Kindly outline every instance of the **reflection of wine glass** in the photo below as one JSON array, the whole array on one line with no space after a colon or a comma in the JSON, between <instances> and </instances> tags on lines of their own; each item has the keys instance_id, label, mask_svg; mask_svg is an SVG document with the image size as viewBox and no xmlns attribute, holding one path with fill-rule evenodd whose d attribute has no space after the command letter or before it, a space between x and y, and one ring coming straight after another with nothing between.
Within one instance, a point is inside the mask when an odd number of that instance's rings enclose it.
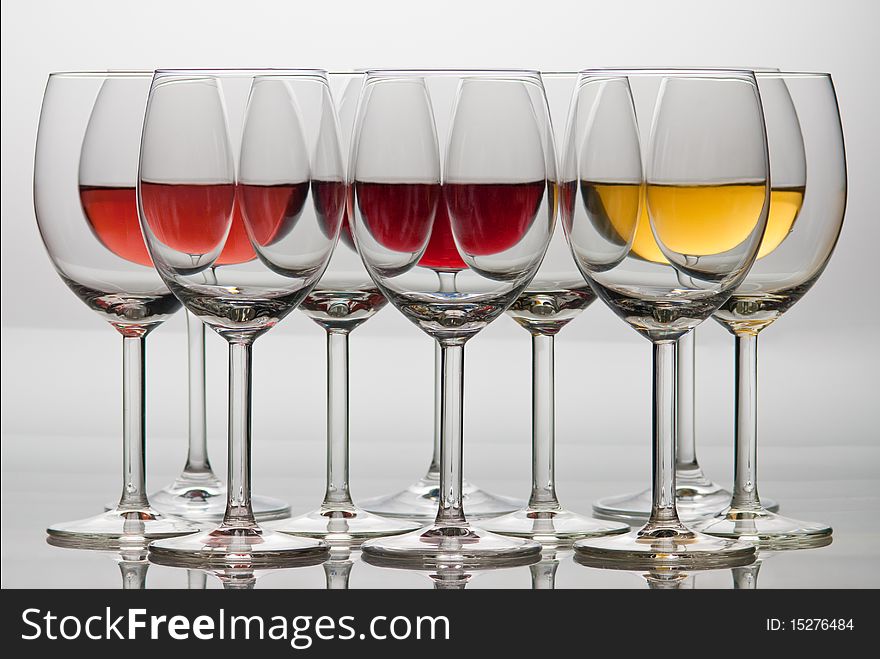
<instances>
[{"instance_id":1,"label":"reflection of wine glass","mask_svg":"<svg viewBox=\"0 0 880 659\"><path fill-rule=\"evenodd\" d=\"M98 551L103 555L109 556L118 566L121 577L121 588L127 590L142 590L146 588L146 576L149 565L147 558L148 551L143 536L128 538L129 543L124 543L114 551L108 551L105 544L97 543L90 546L82 543L74 544L66 541L64 537L56 535L49 535L46 542L50 545L65 549L75 549L83 551Z\"/></svg>"},{"instance_id":2,"label":"reflection of wine glass","mask_svg":"<svg viewBox=\"0 0 880 659\"><path fill-rule=\"evenodd\" d=\"M809 290L823 272L837 242L844 216L847 186L844 144L836 97L830 74L757 73L766 115L774 191L771 204L771 219L756 262L744 281L737 286L730 298L713 317L736 337L735 464L733 497L728 508L699 526L704 532L721 537L748 537L765 547L793 546L807 547L822 543L832 530L826 524L790 519L767 511L762 505L757 488L757 335L790 309Z\"/></svg>"},{"instance_id":3,"label":"reflection of wine glass","mask_svg":"<svg viewBox=\"0 0 880 659\"><path fill-rule=\"evenodd\" d=\"M594 301L595 295L574 262L562 226L557 226L537 274L507 312L521 326L532 335L532 487L527 506L517 511L485 522L483 527L493 532L534 539L546 546L566 545L579 538L600 536L628 532L629 526L616 522L601 522L564 509L557 498L555 483L555 408L554 355L556 335ZM562 140L561 129L577 77L577 74L543 74L543 78L551 116Z\"/></svg>"},{"instance_id":4,"label":"reflection of wine glass","mask_svg":"<svg viewBox=\"0 0 880 659\"><path fill-rule=\"evenodd\" d=\"M646 566L641 570L627 569L627 565L611 563L597 559L587 554L576 552L574 558L574 562L591 569L611 569L627 572L644 581L650 590L671 590L692 589L696 588L696 575L705 572L719 572L718 566L692 564L686 567L671 565L660 565ZM750 563L754 561L754 555L744 562ZM740 569L733 566L733 570Z\"/></svg>"},{"instance_id":5,"label":"reflection of wine glass","mask_svg":"<svg viewBox=\"0 0 880 659\"><path fill-rule=\"evenodd\" d=\"M338 546L331 546L330 553L330 558L322 564L325 574L325 579L326 589L331 590L345 590L349 589L349 582L353 564L351 546L340 545Z\"/></svg>"},{"instance_id":6,"label":"reflection of wine glass","mask_svg":"<svg viewBox=\"0 0 880 659\"><path fill-rule=\"evenodd\" d=\"M676 405L675 342L713 313L742 280L756 257L766 225L769 197L769 171L767 141L758 89L753 72L728 70L612 70L584 71L573 96L562 174L564 217L575 259L599 297L626 322L653 343L654 377L653 429L654 433L652 514L645 526L634 534L576 541L575 549L588 558L635 569L660 565L718 567L752 562L755 549L745 543L726 541L692 532L679 519L676 506L675 469ZM652 258L636 240L641 210L646 204L653 238L662 258ZM650 137L645 146L640 138L650 124Z\"/></svg>"},{"instance_id":7,"label":"reflection of wine glass","mask_svg":"<svg viewBox=\"0 0 880 659\"><path fill-rule=\"evenodd\" d=\"M563 552L545 548L542 553L540 561L529 566L531 577L531 585L533 590L551 590L556 588L556 575Z\"/></svg>"},{"instance_id":8,"label":"reflection of wine glass","mask_svg":"<svg viewBox=\"0 0 880 659\"><path fill-rule=\"evenodd\" d=\"M302 536L323 538L332 544L358 544L365 539L402 533L419 528L419 524L405 520L390 520L368 513L354 504L350 491L349 464L349 382L348 361L350 333L385 306L386 300L367 273L353 243L348 219L343 212L341 238L335 248L329 264L317 285L304 299L300 309L325 330L327 341L327 481L323 501L318 509L300 516L271 525L274 530ZM362 73L335 73L328 76L337 89L337 109L340 122L340 134L344 151L348 149L357 100L364 77Z\"/></svg>"},{"instance_id":9,"label":"reflection of wine glass","mask_svg":"<svg viewBox=\"0 0 880 659\"><path fill-rule=\"evenodd\" d=\"M145 487L145 337L180 306L149 263L137 223L134 201L138 146L149 74L120 72L51 74L44 96L37 141L34 168L34 203L39 230L50 257L61 278L79 298L106 320L123 336L123 485L121 498L112 510L88 519L52 525L47 533L72 546L115 546L140 533L142 539L168 537L193 532L197 527L178 518L162 516L149 506Z\"/></svg>"},{"instance_id":10,"label":"reflection of wine glass","mask_svg":"<svg viewBox=\"0 0 880 659\"><path fill-rule=\"evenodd\" d=\"M363 554L418 565L485 563L534 559L541 545L527 540L502 537L471 526L465 516L462 499L463 356L465 343L510 306L535 274L549 242L555 205L555 160L542 84L538 73L518 71L380 71L368 73L360 99L348 171L353 184L352 218L355 240L369 274L393 305L442 346L440 505L434 525L411 533L363 543ZM446 128L447 140L437 137Z\"/></svg>"},{"instance_id":11,"label":"reflection of wine glass","mask_svg":"<svg viewBox=\"0 0 880 659\"><path fill-rule=\"evenodd\" d=\"M192 567L234 564L251 568L282 565L327 558L327 545L317 540L296 538L262 529L255 521L250 499L251 359L253 342L295 309L321 276L338 235L344 196L344 183L335 116L325 73L318 71L292 70L262 71L223 70L217 71L156 71L145 116L139 168L138 197L142 230L159 273L185 306L229 342L229 467L227 508L222 523L210 532L151 544L151 558ZM238 176L227 126L223 97L236 89L250 95L242 124ZM236 208L241 215L247 234L234 258L222 264L217 261L232 240Z\"/></svg>"},{"instance_id":12,"label":"reflection of wine glass","mask_svg":"<svg viewBox=\"0 0 880 659\"><path fill-rule=\"evenodd\" d=\"M404 565L399 561L371 554L362 554L362 560L369 565L391 569L422 569L431 581L435 590L464 590L471 581L473 577L485 572L500 569L508 569L536 565L536 557L524 557L508 563L494 565L485 563L478 568L475 564L465 565L456 562L444 563L437 563L432 566L426 566Z\"/></svg>"}]
</instances>

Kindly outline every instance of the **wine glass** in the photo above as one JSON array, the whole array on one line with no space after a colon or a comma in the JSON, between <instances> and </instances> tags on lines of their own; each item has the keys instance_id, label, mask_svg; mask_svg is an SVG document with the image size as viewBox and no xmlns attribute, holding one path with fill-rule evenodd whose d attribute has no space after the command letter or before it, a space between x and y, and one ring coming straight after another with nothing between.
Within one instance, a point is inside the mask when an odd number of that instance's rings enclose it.
<instances>
[{"instance_id":1,"label":"wine glass","mask_svg":"<svg viewBox=\"0 0 880 659\"><path fill-rule=\"evenodd\" d=\"M826 268L840 233L845 212L847 186L844 142L834 86L829 74L762 72L757 74L766 116L773 187L767 231L754 266L713 317L735 336L736 397L735 402L735 463L733 495L728 508L698 526L703 532L722 537L747 537L763 547L809 547L824 543L833 530L825 524L790 519L768 511L762 506L757 487L757 335L779 318L804 296Z\"/></svg>"},{"instance_id":2,"label":"wine glass","mask_svg":"<svg viewBox=\"0 0 880 659\"><path fill-rule=\"evenodd\" d=\"M556 199L555 161L547 107L539 74L526 71L384 71L369 71L361 93L350 158L353 234L364 264L381 291L400 312L440 344L442 356L440 502L435 524L408 534L364 542L363 555L415 566L500 564L536 559L542 546L527 539L503 537L472 526L465 517L462 501L463 356L465 343L512 305L536 272L551 237Z\"/></svg>"},{"instance_id":3,"label":"wine glass","mask_svg":"<svg viewBox=\"0 0 880 659\"><path fill-rule=\"evenodd\" d=\"M382 309L387 301L367 273L354 245L347 217L343 211L342 227L339 240L326 270L318 283L302 302L300 309L325 330L327 342L327 481L323 501L318 509L297 517L271 525L274 530L302 536L324 538L333 545L345 544L356 545L365 539L402 533L420 528L418 523L401 519L387 519L367 512L354 504L349 488L349 382L348 361L350 333ZM340 135L344 151L348 150L357 101L365 73L329 73L330 86L335 86L339 101L336 105L340 123Z\"/></svg>"},{"instance_id":4,"label":"wine glass","mask_svg":"<svg viewBox=\"0 0 880 659\"><path fill-rule=\"evenodd\" d=\"M629 526L616 522L595 520L563 508L557 498L555 482L555 409L554 356L556 335L595 300L595 294L576 266L562 228L556 225L549 247L536 276L508 310L508 314L532 336L532 487L527 506L518 511L486 521L482 526L492 532L534 539L548 546L566 545L579 538L600 536L628 532ZM550 74L542 74L551 117L557 122L554 127L564 125L564 116L568 109L577 74ZM562 136L559 130L558 142L561 147Z\"/></svg>"},{"instance_id":5,"label":"wine glass","mask_svg":"<svg viewBox=\"0 0 880 659\"><path fill-rule=\"evenodd\" d=\"M676 341L711 315L744 278L756 256L766 226L769 203L769 160L762 108L756 80L751 71L695 69L614 69L583 71L573 97L561 177L564 220L575 259L599 297L630 326L652 342L654 373L653 429L654 433L652 514L645 526L636 533L575 542L575 550L588 559L636 569L660 565L724 567L754 561L753 545L694 533L678 518L675 493L676 381ZM636 243L641 205L646 205L654 242Z\"/></svg>"},{"instance_id":6,"label":"wine glass","mask_svg":"<svg viewBox=\"0 0 880 659\"><path fill-rule=\"evenodd\" d=\"M294 310L322 276L337 238L345 190L335 115L325 72L314 70L162 70L154 75L145 117L139 167L138 200L142 230L159 274L186 307L229 343L229 441L227 505L222 523L209 532L151 544L151 554L156 560L190 566L244 565L252 568L282 565L327 558L327 544L313 539L297 538L263 529L256 523L250 501L251 395L252 343ZM248 94L247 110L231 132L241 140L238 173L224 108L226 96ZM225 249L232 252L228 263L218 262ZM237 212L245 233L234 232Z\"/></svg>"},{"instance_id":7,"label":"wine glass","mask_svg":"<svg viewBox=\"0 0 880 659\"><path fill-rule=\"evenodd\" d=\"M676 499L679 516L683 521L695 521L717 513L725 508L730 499L730 492L706 476L698 460L696 451L695 394L695 347L697 330L679 337L676 352L676 420L677 426L676 449ZM593 506L594 513L599 517L643 523L649 516L652 503L652 492L650 488L638 492L605 497L596 501ZM643 245L643 251L661 260L665 259L656 247L647 214L647 207L643 205L633 243ZM738 67L756 71L778 71L777 67L748 67ZM768 499L763 502L769 510L778 510L778 503Z\"/></svg>"},{"instance_id":8,"label":"wine glass","mask_svg":"<svg viewBox=\"0 0 880 659\"><path fill-rule=\"evenodd\" d=\"M163 513L197 521L218 520L222 518L226 501L225 484L213 473L207 453L207 429L205 399L205 325L186 310L188 353L188 450L184 468L175 481L148 496L153 508ZM84 155L91 157L92 144L96 145L95 159L100 158L100 149L110 150L106 143L98 146L96 142L116 138L105 126L110 123L110 130L123 130L129 138L124 142L125 148L115 147L114 153L120 158L130 158L131 162L118 170L125 173L118 190L98 189L83 191L84 198L101 199L89 205L100 214L103 208L128 219L126 224L115 231L110 223L105 230L116 243L111 249L124 258L128 255L143 264L152 264L137 223L136 170L143 113L153 71L130 72L139 76L139 89L125 90L130 103L139 105L139 112L128 114L129 120L125 125L103 121L94 123L86 134ZM254 494L252 501L257 519L271 519L289 516L289 507L284 501ZM96 106L123 101L115 101L112 85L97 98ZM109 502L104 509L111 510L116 507L116 502ZM220 262L228 260L227 255L221 253ZM89 157L81 162L90 165ZM115 161L111 167L123 164ZM236 229L244 233L243 225ZM136 98L139 91L143 98Z\"/></svg>"},{"instance_id":9,"label":"wine glass","mask_svg":"<svg viewBox=\"0 0 880 659\"><path fill-rule=\"evenodd\" d=\"M145 490L145 342L147 335L180 307L152 267L141 237L134 206L137 152L150 75L139 72L84 72L50 74L44 96L37 138L34 168L34 206L41 237L56 271L76 295L123 336L123 485L121 498L113 509L91 518L52 525L46 532L57 542L76 547L106 548L143 542L145 538L161 538L191 533L199 528L186 521L157 513L150 505Z\"/></svg>"}]
</instances>

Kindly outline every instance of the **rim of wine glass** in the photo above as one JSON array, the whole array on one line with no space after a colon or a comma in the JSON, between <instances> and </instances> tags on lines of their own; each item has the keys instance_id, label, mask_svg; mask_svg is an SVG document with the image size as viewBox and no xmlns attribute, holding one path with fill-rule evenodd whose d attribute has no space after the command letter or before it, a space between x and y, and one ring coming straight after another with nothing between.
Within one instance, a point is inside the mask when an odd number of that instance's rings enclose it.
<instances>
[{"instance_id":1,"label":"rim of wine glass","mask_svg":"<svg viewBox=\"0 0 880 659\"><path fill-rule=\"evenodd\" d=\"M679 75L688 75L712 77L721 75L734 76L745 78L755 78L756 72L752 69L724 67L720 68L698 67L610 67L606 68L587 68L578 72L581 77L620 76L650 76Z\"/></svg>"},{"instance_id":2,"label":"rim of wine glass","mask_svg":"<svg viewBox=\"0 0 880 659\"><path fill-rule=\"evenodd\" d=\"M670 66L658 67L634 65L636 66L616 67L591 67L587 69L552 70L544 71L540 71L542 76L564 76L578 75L586 71L625 69L630 70L650 70L654 69L675 70L708 70L717 71L722 70L751 71L756 73L773 72L778 72L781 70L777 67L761 66L756 67L748 66L714 66L710 65L702 66Z\"/></svg>"},{"instance_id":3,"label":"rim of wine glass","mask_svg":"<svg viewBox=\"0 0 880 659\"><path fill-rule=\"evenodd\" d=\"M311 68L245 67L241 68L231 67L229 68L161 68L154 71L154 77L169 76L202 75L219 77L275 76L309 76L326 77L328 73L326 69Z\"/></svg>"},{"instance_id":4,"label":"rim of wine glass","mask_svg":"<svg viewBox=\"0 0 880 659\"><path fill-rule=\"evenodd\" d=\"M828 72L796 71L774 70L776 71L755 71L756 77L767 78L803 78L832 79L832 74Z\"/></svg>"},{"instance_id":5,"label":"rim of wine glass","mask_svg":"<svg viewBox=\"0 0 880 659\"><path fill-rule=\"evenodd\" d=\"M372 68L364 71L368 77L415 77L438 76L459 76L521 78L540 78L541 72L536 69L494 68Z\"/></svg>"},{"instance_id":6,"label":"rim of wine glass","mask_svg":"<svg viewBox=\"0 0 880 659\"><path fill-rule=\"evenodd\" d=\"M86 78L109 77L151 77L155 74L153 70L125 69L114 70L109 68L108 70L68 71L57 71L48 73L50 78L67 77L75 78L79 77Z\"/></svg>"}]
</instances>

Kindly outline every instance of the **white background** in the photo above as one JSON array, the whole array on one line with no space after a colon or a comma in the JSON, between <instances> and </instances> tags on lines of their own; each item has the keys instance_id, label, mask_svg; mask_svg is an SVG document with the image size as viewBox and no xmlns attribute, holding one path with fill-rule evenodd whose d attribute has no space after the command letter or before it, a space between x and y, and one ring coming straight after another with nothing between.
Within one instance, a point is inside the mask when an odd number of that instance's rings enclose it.
<instances>
[{"instance_id":1,"label":"white background","mask_svg":"<svg viewBox=\"0 0 880 659\"><path fill-rule=\"evenodd\" d=\"M559 71L606 65L746 65L832 72L837 87L848 155L849 197L844 231L829 268L808 296L761 338L761 475L783 492L785 482L814 483L816 510L829 480L853 484L837 496L859 496L859 485L878 474L878 254L880 219L877 212L878 90L880 4L869 1L741 0L735 3L631 1L375 2L166 1L58 1L3 2L2 17L2 452L4 518L37 483L49 499L64 488L78 489L85 479L111 496L118 487L121 367L118 336L68 290L54 272L39 240L31 200L33 152L42 93L49 71L119 68L258 66L318 67L336 70L377 66L522 67ZM598 303L562 333L557 345L559 490L592 497L646 484L649 472L650 356L649 344ZM352 461L354 494L364 497L404 486L426 467L431 444L433 348L430 340L389 307L354 334L352 341ZM318 502L323 478L324 386L323 335L316 325L297 312L256 344L254 398L255 488L291 499L299 511ZM525 332L503 317L468 345L466 401L466 475L483 485L525 497L528 486L530 413L529 342ZM180 313L150 337L148 352L149 477L152 487L166 483L182 465L186 422L184 322ZM732 418L732 339L711 321L698 332L698 432L701 458L711 477L730 482ZM216 467L224 465L225 359L222 341L210 334L208 372L211 449ZM101 501L83 501L73 515L92 514ZM4 534L4 560L12 554Z\"/></svg>"}]
</instances>

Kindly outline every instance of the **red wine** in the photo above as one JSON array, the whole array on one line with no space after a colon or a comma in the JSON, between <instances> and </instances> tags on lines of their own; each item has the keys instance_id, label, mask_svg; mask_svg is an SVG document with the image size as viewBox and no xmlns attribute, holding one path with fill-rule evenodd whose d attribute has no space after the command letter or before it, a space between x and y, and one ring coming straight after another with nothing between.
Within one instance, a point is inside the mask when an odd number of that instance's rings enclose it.
<instances>
[{"instance_id":1,"label":"red wine","mask_svg":"<svg viewBox=\"0 0 880 659\"><path fill-rule=\"evenodd\" d=\"M222 240L231 214L232 221L222 252L214 264L224 265L248 262L256 257L246 230L237 198L236 187L232 184L170 184L141 182L141 200L146 220L153 232L159 240L173 249L190 254L204 254L214 250Z\"/></svg>"},{"instance_id":2,"label":"red wine","mask_svg":"<svg viewBox=\"0 0 880 659\"><path fill-rule=\"evenodd\" d=\"M79 190L82 207L91 228L98 239L105 247L118 256L131 262L151 267L153 263L145 244L138 219L136 192L135 188L80 186Z\"/></svg>"},{"instance_id":3,"label":"red wine","mask_svg":"<svg viewBox=\"0 0 880 659\"><path fill-rule=\"evenodd\" d=\"M446 203L442 201L437 206L429 242L418 264L439 271L455 271L467 269L467 266L461 258L452 233L452 229Z\"/></svg>"},{"instance_id":4,"label":"red wine","mask_svg":"<svg viewBox=\"0 0 880 659\"><path fill-rule=\"evenodd\" d=\"M544 180L524 183L449 183L444 186L444 192L452 223L452 229L463 252L476 256L487 256L505 251L516 245L528 231L537 214L546 186Z\"/></svg>"},{"instance_id":5,"label":"red wine","mask_svg":"<svg viewBox=\"0 0 880 659\"><path fill-rule=\"evenodd\" d=\"M223 249L215 262L215 265L228 265L244 263L255 259L256 255L246 229L241 209L239 196L237 193L233 205L231 226Z\"/></svg>"},{"instance_id":6,"label":"red wine","mask_svg":"<svg viewBox=\"0 0 880 659\"><path fill-rule=\"evenodd\" d=\"M254 241L261 246L268 246L281 239L292 230L301 214L308 196L309 184L307 181L303 183L271 185L240 184L238 190L239 198L244 214L244 218L250 230Z\"/></svg>"},{"instance_id":7,"label":"red wine","mask_svg":"<svg viewBox=\"0 0 880 659\"><path fill-rule=\"evenodd\" d=\"M417 252L422 248L428 238L437 205L442 196L440 184L426 183L379 183L355 182L358 206L366 226L376 241L388 249L400 252Z\"/></svg>"},{"instance_id":8,"label":"red wine","mask_svg":"<svg viewBox=\"0 0 880 659\"><path fill-rule=\"evenodd\" d=\"M442 197L442 190L440 184L414 183L370 183L356 182L356 188L359 208L369 231L378 242L389 249L404 252L416 252L423 246L427 237L428 243L418 265L438 270L459 270L467 267L461 259L454 241L445 202Z\"/></svg>"},{"instance_id":9,"label":"red wine","mask_svg":"<svg viewBox=\"0 0 880 659\"><path fill-rule=\"evenodd\" d=\"M354 250L354 245L346 217L347 211L345 207L346 197L346 185L340 181L333 181L313 180L311 184L315 208L320 224L328 238L336 233L337 227L341 222L341 238Z\"/></svg>"}]
</instances>

